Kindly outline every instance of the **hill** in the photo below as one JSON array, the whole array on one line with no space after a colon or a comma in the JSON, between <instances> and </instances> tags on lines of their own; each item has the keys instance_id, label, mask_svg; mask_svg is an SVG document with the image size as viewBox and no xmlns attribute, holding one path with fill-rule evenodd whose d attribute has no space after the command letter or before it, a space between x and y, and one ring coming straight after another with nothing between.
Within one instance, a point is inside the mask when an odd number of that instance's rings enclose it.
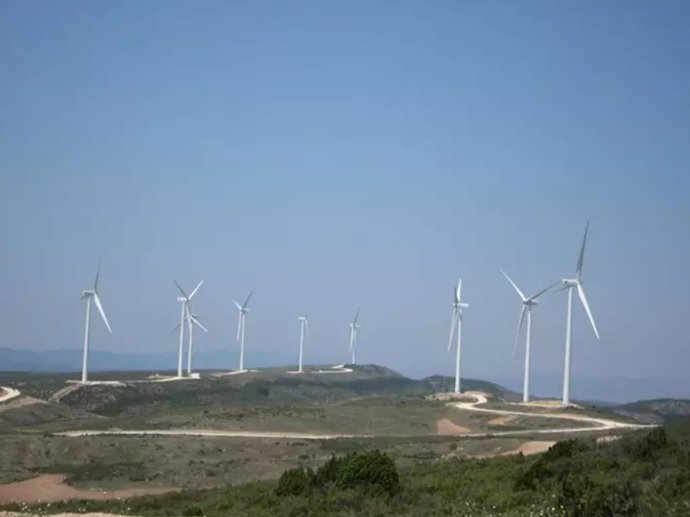
<instances>
[{"instance_id":1,"label":"hill","mask_svg":"<svg viewBox=\"0 0 690 517\"><path fill-rule=\"evenodd\" d=\"M487 459L450 459L409 464L402 469L395 459L384 453L350 455L328 463L315 471L300 467L286 471L279 481L265 481L205 490L190 490L163 495L142 497L121 501L82 501L35 506L36 513L41 514L73 510L86 511L106 511L144 516L179 515L231 516L260 515L346 516L449 515L464 517L514 517L532 515L559 517L615 516L620 517L650 516L685 517L690 507L690 420L668 427L630 434L616 440L603 442L592 439L567 440L559 443L543 454L532 458L518 456ZM9 505L7 509L19 509L18 505Z\"/></svg>"},{"instance_id":2,"label":"hill","mask_svg":"<svg viewBox=\"0 0 690 517\"><path fill-rule=\"evenodd\" d=\"M690 416L690 400L674 399L658 399L656 400L647 400L610 407L609 409L619 415L630 418L640 422L659 424L673 422L686 419Z\"/></svg>"}]
</instances>

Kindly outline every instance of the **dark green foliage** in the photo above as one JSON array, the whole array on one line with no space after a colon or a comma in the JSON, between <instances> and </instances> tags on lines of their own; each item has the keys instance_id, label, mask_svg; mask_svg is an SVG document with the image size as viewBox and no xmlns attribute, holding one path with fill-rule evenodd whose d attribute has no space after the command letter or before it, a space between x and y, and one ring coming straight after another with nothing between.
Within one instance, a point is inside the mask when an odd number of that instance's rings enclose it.
<instances>
[{"instance_id":1,"label":"dark green foliage","mask_svg":"<svg viewBox=\"0 0 690 517\"><path fill-rule=\"evenodd\" d=\"M332 457L314 473L311 469L299 467L284 472L279 480L276 495L282 496L293 495L291 496L308 495L314 489L322 490L332 485L340 489L352 489L369 493L393 495L400 491L400 479L394 462L389 455L377 450L360 453L351 453L341 458Z\"/></svg>"},{"instance_id":2,"label":"dark green foliage","mask_svg":"<svg viewBox=\"0 0 690 517\"><path fill-rule=\"evenodd\" d=\"M361 488L373 491L382 491L390 495L397 493L400 489L400 483L399 476L392 458L387 454L377 450L364 453L353 453L348 455L337 464L336 486L340 488Z\"/></svg>"},{"instance_id":3,"label":"dark green foliage","mask_svg":"<svg viewBox=\"0 0 690 517\"><path fill-rule=\"evenodd\" d=\"M579 451L583 450L584 446L582 442L575 440L567 440L558 442L537 459L526 472L517 479L516 484L516 489L527 489L534 490L538 488L540 484L554 478L561 479L563 475L568 473L572 467L572 459Z\"/></svg>"},{"instance_id":4,"label":"dark green foliage","mask_svg":"<svg viewBox=\"0 0 690 517\"><path fill-rule=\"evenodd\" d=\"M296 496L305 495L309 493L314 485L314 474L312 469L299 467L284 472L279 479L276 494L280 496Z\"/></svg>"},{"instance_id":5,"label":"dark green foliage","mask_svg":"<svg viewBox=\"0 0 690 517\"><path fill-rule=\"evenodd\" d=\"M202 509L198 504L193 504L188 506L184 509L182 513L183 517L203 517L204 514Z\"/></svg>"},{"instance_id":6,"label":"dark green foliage","mask_svg":"<svg viewBox=\"0 0 690 517\"><path fill-rule=\"evenodd\" d=\"M643 461L649 461L659 456L668 445L668 440L666 432L663 427L659 427L652 430L641 439L636 442L633 451L634 458Z\"/></svg>"}]
</instances>

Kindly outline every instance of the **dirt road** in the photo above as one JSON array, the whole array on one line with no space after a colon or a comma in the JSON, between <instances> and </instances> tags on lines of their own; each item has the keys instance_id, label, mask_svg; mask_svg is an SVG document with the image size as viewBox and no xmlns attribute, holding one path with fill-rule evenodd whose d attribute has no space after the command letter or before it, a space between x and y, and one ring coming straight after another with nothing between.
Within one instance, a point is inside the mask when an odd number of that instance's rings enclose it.
<instances>
[{"instance_id":1,"label":"dirt road","mask_svg":"<svg viewBox=\"0 0 690 517\"><path fill-rule=\"evenodd\" d=\"M19 390L7 387L0 387L0 403L8 401L21 395Z\"/></svg>"}]
</instances>

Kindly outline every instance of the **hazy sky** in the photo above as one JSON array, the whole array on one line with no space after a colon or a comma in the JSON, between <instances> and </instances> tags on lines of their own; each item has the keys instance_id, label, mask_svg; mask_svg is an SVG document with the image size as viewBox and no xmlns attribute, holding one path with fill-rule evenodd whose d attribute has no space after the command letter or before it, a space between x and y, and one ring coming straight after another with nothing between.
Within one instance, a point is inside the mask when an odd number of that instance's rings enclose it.
<instances>
[{"instance_id":1,"label":"hazy sky","mask_svg":"<svg viewBox=\"0 0 690 517\"><path fill-rule=\"evenodd\" d=\"M464 371L482 377L521 377L523 358L510 355L520 307L516 295L497 271L502 265L526 292L573 273L585 221L592 220L583 278L602 339L596 342L579 305L575 309L573 392L582 377L611 375L686 382L690 350L690 170L690 4L686 2L195 2L149 1L0 2L0 266L3 295L0 300L0 345L34 350L81 346L84 308L79 292L91 285L99 257L103 259L101 295L113 329L111 337L96 320L91 344L96 350L176 351L176 337L168 334L179 316L173 277L190 288L204 278L195 307L211 331L197 340L200 351L226 347L234 362L236 313L230 299L256 291L248 321L248 354L274 354L276 361L297 360L298 314L309 312L312 332L305 360L341 362L347 358L348 321L361 304L360 358L407 372L452 373L452 360L446 349L453 286L462 275L466 300ZM560 376L563 361L565 294L545 296L534 317L534 372Z\"/></svg>"}]
</instances>

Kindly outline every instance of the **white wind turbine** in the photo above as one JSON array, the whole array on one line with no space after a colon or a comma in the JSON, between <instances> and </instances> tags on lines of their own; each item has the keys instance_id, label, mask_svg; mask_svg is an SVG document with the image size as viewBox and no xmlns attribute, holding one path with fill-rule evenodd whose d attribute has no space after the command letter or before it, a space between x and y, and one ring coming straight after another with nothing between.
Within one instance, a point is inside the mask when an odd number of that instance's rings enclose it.
<instances>
[{"instance_id":1,"label":"white wind turbine","mask_svg":"<svg viewBox=\"0 0 690 517\"><path fill-rule=\"evenodd\" d=\"M300 322L300 339L299 354L298 373L303 373L303 348L305 339L307 339L309 334L308 315L306 314L303 316L299 316L298 319Z\"/></svg>"},{"instance_id":2,"label":"white wind turbine","mask_svg":"<svg viewBox=\"0 0 690 517\"><path fill-rule=\"evenodd\" d=\"M360 309L358 306L353 322L349 323L350 329L349 348L351 352L351 364L356 364L356 347L358 335L358 331L360 327L358 324L357 325Z\"/></svg>"},{"instance_id":3,"label":"white wind turbine","mask_svg":"<svg viewBox=\"0 0 690 517\"><path fill-rule=\"evenodd\" d=\"M532 310L534 306L538 304L537 298L557 284L558 282L553 283L539 292L527 298L511 278L501 269L500 271L514 288L521 300L522 304L522 308L513 346L513 355L515 355L520 332L526 315L527 315L525 358L523 389L523 402L529 402L530 363L531 343L531 332Z\"/></svg>"},{"instance_id":4,"label":"white wind turbine","mask_svg":"<svg viewBox=\"0 0 690 517\"><path fill-rule=\"evenodd\" d=\"M600 339L598 331L593 317L583 288L581 279L582 275L583 262L589 224L589 221L587 221L576 269L576 278L562 279L561 282L563 286L560 290L567 290L567 308L566 331L565 354L562 407L566 407L570 405L570 395L569 397L570 384L572 327L572 308L573 288L577 289L578 295L597 339Z\"/></svg>"},{"instance_id":5,"label":"white wind turbine","mask_svg":"<svg viewBox=\"0 0 690 517\"><path fill-rule=\"evenodd\" d=\"M454 332L457 330L457 342L456 359L455 380L454 393L461 393L460 373L461 357L461 345L462 323L463 309L469 307L468 303L461 302L461 294L462 280L459 278L458 286L453 288L453 292L454 296L453 301L453 306L452 317L448 347L449 352L451 349Z\"/></svg>"},{"instance_id":6,"label":"white wind turbine","mask_svg":"<svg viewBox=\"0 0 690 517\"><path fill-rule=\"evenodd\" d=\"M102 318L109 333L111 333L111 329L103 309L98 293L98 285L101 265L99 261L93 289L82 291L81 299L86 299L86 308L85 329L83 355L82 372L81 383L87 383L87 374L88 352L90 332L90 317L91 301L93 300Z\"/></svg>"},{"instance_id":7,"label":"white wind turbine","mask_svg":"<svg viewBox=\"0 0 690 517\"><path fill-rule=\"evenodd\" d=\"M233 302L239 311L237 331L237 336L236 338L240 345L239 371L244 372L244 355L245 333L246 314L250 309L247 307L253 293L251 291L242 305L233 299Z\"/></svg>"},{"instance_id":8,"label":"white wind turbine","mask_svg":"<svg viewBox=\"0 0 690 517\"><path fill-rule=\"evenodd\" d=\"M201 280L190 294L188 295L175 279L174 282L182 296L177 298L177 301L181 303L181 311L180 322L177 327L180 331L179 337L178 364L177 376L182 377L183 352L184 340L184 324L186 320L188 324L188 350L187 375L191 374L191 364L193 340L192 329L194 323L203 330L207 331L199 322L191 312L191 301L205 280Z\"/></svg>"}]
</instances>

